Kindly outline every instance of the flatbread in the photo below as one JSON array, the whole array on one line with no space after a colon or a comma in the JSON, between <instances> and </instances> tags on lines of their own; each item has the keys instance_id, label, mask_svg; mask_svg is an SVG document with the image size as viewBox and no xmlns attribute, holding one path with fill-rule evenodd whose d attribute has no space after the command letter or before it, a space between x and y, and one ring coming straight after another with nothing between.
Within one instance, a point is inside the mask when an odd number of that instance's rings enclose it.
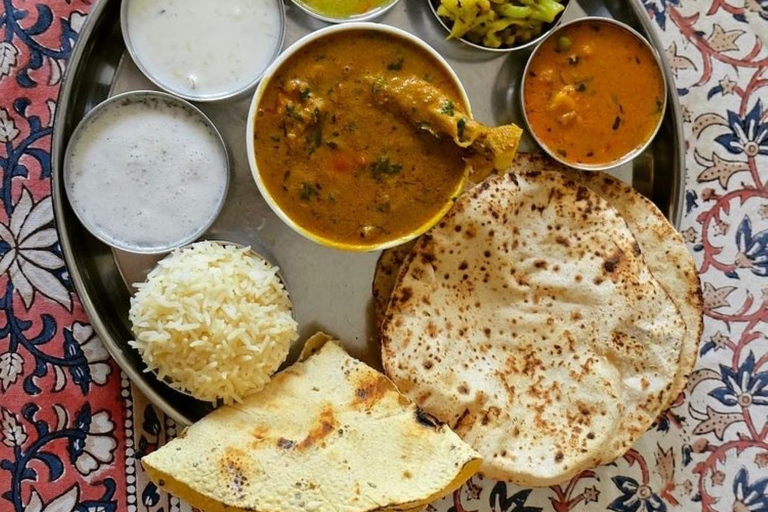
<instances>
[{"instance_id":1,"label":"flatbread","mask_svg":"<svg viewBox=\"0 0 768 512\"><path fill-rule=\"evenodd\" d=\"M189 428L178 438L141 459L152 482L207 512L305 512L362 512L385 510L405 511L419 508L453 491L475 473L480 464L479 456L446 426L437 423L400 394L388 378L347 354L340 346L321 335L308 342L305 361L297 363L280 373L261 391L248 397L240 404L219 408Z\"/></svg>"},{"instance_id":2,"label":"flatbread","mask_svg":"<svg viewBox=\"0 0 768 512\"><path fill-rule=\"evenodd\" d=\"M518 153L514 164L510 170L514 172L557 170L564 173L568 178L586 186L604 199L621 214L640 245L644 259L652 273L668 293L679 309L686 324L686 333L682 343L677 372L665 411L684 390L697 360L700 342L703 331L703 307L702 290L695 263L682 237L657 206L629 185L605 173L578 171L563 166L542 153ZM410 243L383 251L377 263L373 281L374 306L376 325L380 326L400 269L414 243Z\"/></svg>"},{"instance_id":3,"label":"flatbread","mask_svg":"<svg viewBox=\"0 0 768 512\"><path fill-rule=\"evenodd\" d=\"M696 363L703 329L703 300L701 286L696 266L683 238L654 204L631 187L606 174L569 171L566 176L584 185L608 201L623 216L639 243L646 263L654 276L676 304L686 325L686 333L683 339L678 362L678 367L668 400L662 410L669 408L684 390Z\"/></svg>"},{"instance_id":4,"label":"flatbread","mask_svg":"<svg viewBox=\"0 0 768 512\"><path fill-rule=\"evenodd\" d=\"M416 240L384 250L377 261L376 267L372 283L372 293L374 300L374 319L376 327L380 327L382 321L402 264L411 250Z\"/></svg>"},{"instance_id":5,"label":"flatbread","mask_svg":"<svg viewBox=\"0 0 768 512\"><path fill-rule=\"evenodd\" d=\"M678 363L678 370L673 383L668 402L663 409L667 409L684 390L696 362L703 329L703 303L701 286L695 262L682 236L670 223L658 207L632 187L606 173L578 171L564 167L541 153L520 154L515 161L514 168L517 172L558 169L568 178L587 187L604 199L619 212L640 244L644 259L651 272L668 293L679 309L686 324L686 334L683 340Z\"/></svg>"},{"instance_id":6,"label":"flatbread","mask_svg":"<svg viewBox=\"0 0 768 512\"><path fill-rule=\"evenodd\" d=\"M382 357L385 371L405 395L449 426L485 457L482 470L486 476L529 486L544 486L563 482L584 469L611 461L622 454L649 427L669 398L686 325L673 301L652 275L642 257L638 243L617 211L588 189L570 182L555 171L491 177L461 197L446 217L414 245L400 273L382 325Z\"/></svg>"}]
</instances>

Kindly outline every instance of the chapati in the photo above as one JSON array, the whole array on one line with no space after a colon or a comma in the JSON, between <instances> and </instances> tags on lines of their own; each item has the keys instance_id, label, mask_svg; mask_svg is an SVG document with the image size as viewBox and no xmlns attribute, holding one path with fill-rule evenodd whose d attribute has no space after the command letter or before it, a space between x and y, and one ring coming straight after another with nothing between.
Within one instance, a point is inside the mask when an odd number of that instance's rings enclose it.
<instances>
[{"instance_id":1,"label":"chapati","mask_svg":"<svg viewBox=\"0 0 768 512\"><path fill-rule=\"evenodd\" d=\"M567 178L585 186L607 201L624 219L640 245L644 259L650 270L678 307L686 324L686 333L682 342L677 371L665 410L669 407L683 391L696 362L703 328L703 303L701 286L695 262L682 236L670 223L656 205L629 185L605 173L580 171L567 168L540 153L520 153L512 169L517 171L560 170Z\"/></svg>"},{"instance_id":2,"label":"chapati","mask_svg":"<svg viewBox=\"0 0 768 512\"><path fill-rule=\"evenodd\" d=\"M561 483L584 469L611 461L626 451L651 424L671 395L685 324L676 305L645 264L639 244L618 212L586 187L577 185L553 171L493 176L463 195L445 218L418 241L405 260L382 323L382 355L385 371L403 393L432 415L448 424L484 457L484 475L531 487Z\"/></svg>"}]
</instances>

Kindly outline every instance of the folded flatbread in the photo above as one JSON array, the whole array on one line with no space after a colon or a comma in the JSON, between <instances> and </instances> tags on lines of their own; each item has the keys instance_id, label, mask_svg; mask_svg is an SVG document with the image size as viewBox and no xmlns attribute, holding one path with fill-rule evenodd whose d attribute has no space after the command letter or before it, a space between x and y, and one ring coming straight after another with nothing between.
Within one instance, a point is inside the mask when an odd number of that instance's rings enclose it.
<instances>
[{"instance_id":1,"label":"folded flatbread","mask_svg":"<svg viewBox=\"0 0 768 512\"><path fill-rule=\"evenodd\" d=\"M281 372L261 391L246 398L243 403L219 408L189 428L178 438L142 459L142 463L153 483L207 512L305 512L364 512L376 510L415 510L455 490L480 468L479 456L446 426L438 424L399 393L389 379L349 355L325 335L316 336L307 344L306 359Z\"/></svg>"},{"instance_id":2,"label":"folded flatbread","mask_svg":"<svg viewBox=\"0 0 768 512\"><path fill-rule=\"evenodd\" d=\"M385 370L402 392L435 417L447 423L485 458L482 471L489 477L532 486L552 485L566 480L583 469L609 462L624 453L669 402L686 327L678 308L644 263L638 242L619 213L596 194L553 171L493 176L461 197L440 224L421 237L405 259L382 322L382 357Z\"/></svg>"}]
</instances>

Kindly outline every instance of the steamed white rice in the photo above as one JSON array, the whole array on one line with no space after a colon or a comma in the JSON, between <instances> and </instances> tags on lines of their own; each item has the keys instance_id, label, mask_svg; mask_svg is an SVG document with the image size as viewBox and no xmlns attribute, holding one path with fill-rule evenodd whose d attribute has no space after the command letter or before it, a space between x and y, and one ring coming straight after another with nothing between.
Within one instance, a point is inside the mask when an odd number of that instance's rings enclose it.
<instances>
[{"instance_id":1,"label":"steamed white rice","mask_svg":"<svg viewBox=\"0 0 768 512\"><path fill-rule=\"evenodd\" d=\"M148 368L176 388L189 393L199 399L214 402L220 399L227 403L233 403L262 388L286 358L291 344L298 336L296 323L291 314L291 302L277 274L278 269L252 253L249 249L212 242L200 242L173 252L158 263L145 282L137 285L138 291L131 300L129 316L136 340L129 343L140 352Z\"/></svg>"}]
</instances>

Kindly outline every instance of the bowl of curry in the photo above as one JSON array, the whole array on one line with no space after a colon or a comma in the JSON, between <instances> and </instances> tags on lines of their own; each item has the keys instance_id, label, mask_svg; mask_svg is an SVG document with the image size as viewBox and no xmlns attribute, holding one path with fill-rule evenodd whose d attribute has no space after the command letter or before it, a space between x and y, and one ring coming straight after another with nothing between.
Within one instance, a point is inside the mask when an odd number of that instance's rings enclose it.
<instances>
[{"instance_id":1,"label":"bowl of curry","mask_svg":"<svg viewBox=\"0 0 768 512\"><path fill-rule=\"evenodd\" d=\"M666 106L667 91L660 57L647 40L629 26L611 19L595 17L588 17L561 25L542 41L532 54L524 71L521 94L524 117L532 136L549 155L563 164L584 170L607 170L627 162L642 152L651 142L661 126Z\"/></svg>"},{"instance_id":2,"label":"bowl of curry","mask_svg":"<svg viewBox=\"0 0 768 512\"><path fill-rule=\"evenodd\" d=\"M348 251L373 251L401 244L425 232L447 213L466 182L467 172L461 148L437 135L445 133L457 139L472 122L469 101L459 79L441 56L425 43L409 33L390 26L360 22L327 27L298 40L275 61L256 90L248 117L247 142L251 172L261 194L276 215L298 233L325 246Z\"/></svg>"}]
</instances>

